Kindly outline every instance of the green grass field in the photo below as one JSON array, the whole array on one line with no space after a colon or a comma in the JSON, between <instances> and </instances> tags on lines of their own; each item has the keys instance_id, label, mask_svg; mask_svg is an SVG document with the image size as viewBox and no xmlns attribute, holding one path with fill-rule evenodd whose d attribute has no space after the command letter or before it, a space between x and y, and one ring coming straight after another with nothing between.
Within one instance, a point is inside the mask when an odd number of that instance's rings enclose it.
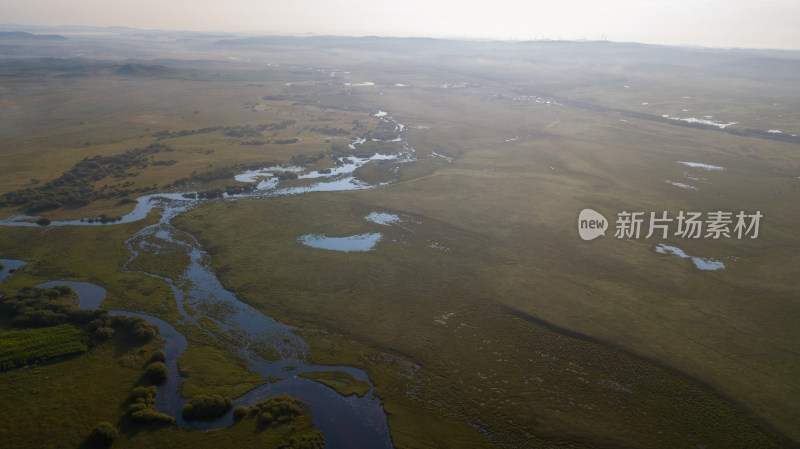
<instances>
[{"instance_id":1,"label":"green grass field","mask_svg":"<svg viewBox=\"0 0 800 449\"><path fill-rule=\"evenodd\" d=\"M355 395L362 397L367 394L371 387L367 382L356 379L350 373L335 371L316 371L312 372L301 373L299 376L311 379L324 384L334 389L339 393L345 396L351 395Z\"/></svg>"},{"instance_id":2,"label":"green grass field","mask_svg":"<svg viewBox=\"0 0 800 449\"><path fill-rule=\"evenodd\" d=\"M11 59L0 69L6 88L0 110L0 194L45 186L63 177L85 158L117 156L158 142L171 149L86 184L93 189L210 190L242 185L231 176L249 167L314 161L313 169L331 168L351 139L380 132L379 109L404 125L406 142L419 160L365 165L355 173L361 181L390 184L369 190L207 203L174 219L182 241L198 238L218 279L241 300L284 323L297 326L309 346L309 363L363 368L383 403L396 447L748 448L791 447L800 440L797 274L800 173L797 143L685 126L655 117L693 117L739 123L732 129L781 130L784 137L798 132L800 85L767 55L760 64L737 62L735 51L709 56L691 49L626 48L620 53L575 43L481 44L443 48L404 41L409 56L399 57L390 46L318 48L294 41L267 47L215 47L194 54L175 42L158 50L172 70L153 76L112 75L104 62L80 61L82 75L69 75L64 61ZM185 291L188 257L178 243L146 248L121 271L131 255L124 241L157 219L157 210L142 222L100 227L0 228L0 256L29 262L0 285L0 295L50 280L79 280L103 286L109 295L101 307L144 312L170 322L189 339L189 348L179 361L185 397L216 393L233 398L264 382L230 348L243 343L206 317L199 320L204 329L180 318L170 286L140 270L168 278ZM13 398L0 414L0 439L12 447L78 447L98 421L112 422L122 435L114 447L276 447L294 437L313 446L318 439L308 415L266 430L253 415L222 431L198 432L171 426L138 427L125 418L125 402L156 342L137 348L118 338L53 364L0 372L3 398ZM605 236L589 243L578 239L577 213L590 207L613 221L619 212L759 211L764 215L758 239L615 238L613 223ZM122 216L133 208L134 193L41 212L48 219ZM308 234L341 237L378 232L383 235L372 251L344 253L304 246L298 238ZM369 386L337 371L306 374L344 394L365 394ZM723 270L701 271L688 259L656 252L658 244L677 246L690 255L723 262ZM3 349L23 335L41 343L50 330L8 331L10 323L1 319ZM400 222L386 226L364 219L373 212L396 214ZM93 43L113 60L129 53L114 43ZM358 150L396 151L402 144L370 141ZM0 208L0 218L19 213L25 206ZM710 164L724 170L695 169L679 162ZM252 62L232 64L230 55Z\"/></svg>"},{"instance_id":3,"label":"green grass field","mask_svg":"<svg viewBox=\"0 0 800 449\"><path fill-rule=\"evenodd\" d=\"M27 365L31 363L64 356L83 353L87 350L87 343L88 337L86 333L70 325L62 325L51 327L5 332L0 335L0 367L6 370Z\"/></svg>"}]
</instances>

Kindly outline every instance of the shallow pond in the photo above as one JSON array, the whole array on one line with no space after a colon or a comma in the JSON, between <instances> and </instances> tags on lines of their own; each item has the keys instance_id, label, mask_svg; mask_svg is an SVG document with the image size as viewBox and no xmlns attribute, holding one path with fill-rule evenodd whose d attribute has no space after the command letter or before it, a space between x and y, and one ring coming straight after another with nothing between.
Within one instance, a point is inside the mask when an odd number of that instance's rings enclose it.
<instances>
[{"instance_id":1,"label":"shallow pond","mask_svg":"<svg viewBox=\"0 0 800 449\"><path fill-rule=\"evenodd\" d=\"M656 248L656 252L663 254L671 254L676 255L682 258L690 258L698 270L711 271L725 268L724 263L710 258L703 258L690 256L681 249L673 246L668 246L660 243Z\"/></svg>"},{"instance_id":2,"label":"shallow pond","mask_svg":"<svg viewBox=\"0 0 800 449\"><path fill-rule=\"evenodd\" d=\"M365 220L378 224L389 226L390 225L399 223L403 220L396 214L386 213L373 212L365 217Z\"/></svg>"},{"instance_id":3,"label":"shallow pond","mask_svg":"<svg viewBox=\"0 0 800 449\"><path fill-rule=\"evenodd\" d=\"M6 259L0 259L0 265L4 266L0 271L0 281L2 281L10 276L17 270L22 266L25 265L25 262L20 260Z\"/></svg>"},{"instance_id":4,"label":"shallow pond","mask_svg":"<svg viewBox=\"0 0 800 449\"><path fill-rule=\"evenodd\" d=\"M724 167L717 166L701 163L694 162L678 161L678 163L694 168L698 168L703 169L709 171L725 171Z\"/></svg>"},{"instance_id":5,"label":"shallow pond","mask_svg":"<svg viewBox=\"0 0 800 449\"><path fill-rule=\"evenodd\" d=\"M368 233L345 237L328 237L321 235L308 234L300 237L299 241L308 246L316 248L346 252L359 251L371 251L375 245L382 237L382 233Z\"/></svg>"}]
</instances>

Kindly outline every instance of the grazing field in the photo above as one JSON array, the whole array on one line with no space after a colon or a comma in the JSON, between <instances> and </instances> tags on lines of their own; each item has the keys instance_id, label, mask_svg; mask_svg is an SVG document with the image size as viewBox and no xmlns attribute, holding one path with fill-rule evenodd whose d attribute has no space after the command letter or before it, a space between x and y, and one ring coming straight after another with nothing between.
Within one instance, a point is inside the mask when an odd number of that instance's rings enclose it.
<instances>
[{"instance_id":1,"label":"grazing field","mask_svg":"<svg viewBox=\"0 0 800 449\"><path fill-rule=\"evenodd\" d=\"M370 390L370 386L367 382L361 381L355 378L350 374L345 372L327 371L319 371L315 372L304 373L299 376L305 377L322 383L334 389L339 393L345 396L353 394L362 397Z\"/></svg>"},{"instance_id":2,"label":"grazing field","mask_svg":"<svg viewBox=\"0 0 800 449\"><path fill-rule=\"evenodd\" d=\"M0 226L0 257L27 262L0 285L3 296L52 280L88 281L107 289L101 308L148 314L170 323L189 343L176 359L176 398L210 406L204 418L233 415L234 424L207 433L171 424L180 414L144 425L132 413L152 413L156 397L144 373L162 342L135 342L123 329L87 346L87 332L66 325L19 331L12 315L0 315L0 385L9 403L0 414L0 438L11 447L80 446L100 421L120 429L114 447L322 447L325 410L285 395L235 402L255 389L279 389L283 380L308 382L346 402L377 396L386 415L365 417L365 423L386 418L394 447L778 448L800 443L800 337L798 300L800 162L798 53L676 48L602 42L472 42L373 38L181 37L152 47L148 32L137 38L110 33L106 40L83 36L32 45L25 57L1 54L0 217L41 223L30 227ZM680 212L731 212L730 236L688 238L676 232ZM605 235L589 242L578 237L578 215L589 207L609 221ZM122 220L145 194L174 195L138 221ZM293 327L275 340L256 340L259 313ZM736 237L735 217L738 212L762 215L758 237ZM623 212L642 212L645 219L638 237L616 233ZM309 238L349 243L371 237L375 245L341 251L308 246ZM650 212L671 216L669 233L648 236ZM280 348L303 341L291 358ZM295 375L300 364L325 366ZM242 329L230 327L230 316L241 316ZM364 370L368 381L341 370ZM44 358L54 363L17 369ZM71 56L91 48L93 58ZM200 284L214 287L204 298Z\"/></svg>"}]
</instances>

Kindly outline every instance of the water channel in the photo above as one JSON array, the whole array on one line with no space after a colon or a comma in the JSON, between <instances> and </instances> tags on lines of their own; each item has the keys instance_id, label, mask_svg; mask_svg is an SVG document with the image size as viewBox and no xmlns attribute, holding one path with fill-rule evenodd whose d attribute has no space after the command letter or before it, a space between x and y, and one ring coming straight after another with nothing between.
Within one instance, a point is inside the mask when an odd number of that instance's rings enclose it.
<instances>
[{"instance_id":1,"label":"water channel","mask_svg":"<svg viewBox=\"0 0 800 449\"><path fill-rule=\"evenodd\" d=\"M122 269L129 272L129 265L142 253L157 257L162 248L179 247L189 255L189 263L180 279L173 279L144 271L139 272L164 281L171 287L181 319L177 324L188 322L195 325L246 361L250 369L260 374L266 382L233 400L233 405L252 405L270 396L288 394L309 403L315 427L322 431L329 449L360 448L393 448L385 412L378 397L374 396L372 389L363 397L341 395L331 388L297 375L309 371L344 371L359 380L370 382L365 372L351 367L310 365L306 361L307 345L293 327L279 322L237 299L235 295L223 287L211 269L208 256L194 237L172 226L171 221L175 216L213 200L198 199L194 192L145 195L139 198L133 211L114 223L91 222L84 220L53 221L48 226L106 226L137 221L146 217L154 207L162 210L159 221L140 230L125 242L132 255ZM300 188L283 187L271 172L286 171L288 167L268 167L238 175L237 180L259 183L254 191L242 194L224 195L223 201L291 195L323 191L364 189L374 187L355 179L354 172L357 168L373 161L414 161L414 151L405 141L405 127L383 114L381 120L395 123L402 151L392 155L376 154L371 157L344 157L339 159L337 169L307 172L300 177L315 182ZM177 365L178 359L187 347L187 339L170 324L156 317L139 312L111 310L111 314L140 316L159 328L170 373L168 380L157 388L156 410L174 417L180 426L205 430L228 426L233 423L232 411L213 422L185 421L180 413L188 399L181 396L181 379ZM99 307L106 295L105 288L88 283L60 280L53 280L39 286L70 285L78 294L81 307L91 309ZM0 221L0 226L39 226L18 216ZM9 270L21 266L23 261L4 260L3 278L10 275ZM367 139L356 139L350 146L353 150ZM213 330L202 324L209 320L214 323ZM265 356L264 348L270 348L271 356Z\"/></svg>"}]
</instances>

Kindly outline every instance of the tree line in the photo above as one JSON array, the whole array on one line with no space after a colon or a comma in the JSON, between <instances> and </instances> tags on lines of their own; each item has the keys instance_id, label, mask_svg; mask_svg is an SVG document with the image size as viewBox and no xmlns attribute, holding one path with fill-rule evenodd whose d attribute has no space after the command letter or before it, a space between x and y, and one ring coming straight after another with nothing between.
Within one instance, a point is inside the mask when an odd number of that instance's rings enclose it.
<instances>
[{"instance_id":1,"label":"tree line","mask_svg":"<svg viewBox=\"0 0 800 449\"><path fill-rule=\"evenodd\" d=\"M132 194L144 193L153 190L153 187L132 188L134 182L128 181L114 185L105 185L98 189L94 188L95 183L109 177L121 180L137 176L139 172L131 172L132 169L143 169L151 165L163 165L171 162L156 162L152 156L161 152L174 151L165 145L156 143L145 147L126 151L120 154L108 156L96 156L84 159L78 162L70 169L64 172L57 178L44 184L9 192L0 196L0 207L22 207L26 213L36 213L63 207L77 208L96 200L127 197Z\"/></svg>"}]
</instances>

